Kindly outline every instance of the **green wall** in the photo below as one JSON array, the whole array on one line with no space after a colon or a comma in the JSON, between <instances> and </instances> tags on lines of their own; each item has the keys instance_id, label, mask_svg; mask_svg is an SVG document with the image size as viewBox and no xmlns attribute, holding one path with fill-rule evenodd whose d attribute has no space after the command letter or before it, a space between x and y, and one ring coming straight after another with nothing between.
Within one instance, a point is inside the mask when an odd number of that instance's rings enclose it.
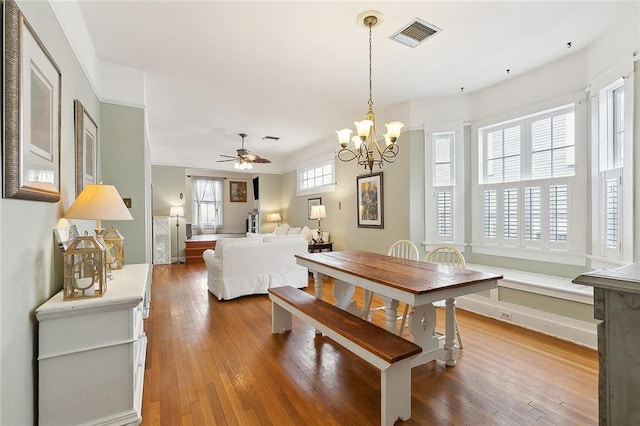
<instances>
[{"instance_id":1,"label":"green wall","mask_svg":"<svg viewBox=\"0 0 640 426\"><path fill-rule=\"evenodd\" d=\"M102 103L100 108L101 122L99 133L101 176L103 183L115 185L123 198L131 198L132 204L130 212L135 220L129 221L103 221L103 227L107 228L112 226L118 229L125 239L125 264L145 263L147 258L147 243L145 230L150 220L146 215L147 192L151 189L146 187L145 176L145 142L144 125L145 115L143 109L106 103Z\"/></svg>"},{"instance_id":2,"label":"green wall","mask_svg":"<svg viewBox=\"0 0 640 426\"><path fill-rule=\"evenodd\" d=\"M99 101L75 56L48 3L19 0L18 4L27 20L43 43L60 70L62 77L61 93L60 184L61 200L56 203L51 203L0 198L0 425L28 425L37 424L38 371L37 367L38 325L34 312L36 308L62 289L62 255L54 241L52 230L75 199L74 99L79 99L99 126L101 122ZM90 230L93 226L87 221L77 221L78 225L87 224Z\"/></svg>"}]
</instances>

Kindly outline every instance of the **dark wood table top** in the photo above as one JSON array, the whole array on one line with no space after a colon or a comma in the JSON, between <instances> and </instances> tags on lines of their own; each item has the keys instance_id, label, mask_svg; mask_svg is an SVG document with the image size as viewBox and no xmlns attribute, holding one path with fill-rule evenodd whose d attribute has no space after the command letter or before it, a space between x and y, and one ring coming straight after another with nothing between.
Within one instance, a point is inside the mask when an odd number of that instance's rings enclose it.
<instances>
[{"instance_id":1,"label":"dark wood table top","mask_svg":"<svg viewBox=\"0 0 640 426\"><path fill-rule=\"evenodd\" d=\"M417 294L424 294L441 290L469 286L479 283L501 279L502 275L457 268L452 268L430 262L407 260L381 254L362 251L335 251L327 252L296 254L298 259L313 263L407 292Z\"/></svg>"}]
</instances>

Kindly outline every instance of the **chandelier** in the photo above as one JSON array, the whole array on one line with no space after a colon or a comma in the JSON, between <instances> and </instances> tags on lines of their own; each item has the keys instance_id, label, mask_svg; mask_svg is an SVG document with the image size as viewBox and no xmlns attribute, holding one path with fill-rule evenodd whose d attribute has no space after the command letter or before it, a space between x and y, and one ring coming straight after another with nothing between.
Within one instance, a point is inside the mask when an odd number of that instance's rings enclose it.
<instances>
[{"instance_id":1,"label":"chandelier","mask_svg":"<svg viewBox=\"0 0 640 426\"><path fill-rule=\"evenodd\" d=\"M393 163L399 151L397 143L402 128L404 124L399 121L393 121L385 124L387 132L383 134L384 140L384 148L378 143L376 133L375 114L373 110L372 91L372 28L382 22L383 15L376 11L368 11L358 15L358 22L369 29L369 89L368 110L363 120L354 122L357 135L351 137L352 129L344 129L336 131L341 148L337 155L340 160L345 162L357 160L358 164L372 173L375 164L382 168L383 162ZM349 147L350 141L354 143Z\"/></svg>"}]
</instances>

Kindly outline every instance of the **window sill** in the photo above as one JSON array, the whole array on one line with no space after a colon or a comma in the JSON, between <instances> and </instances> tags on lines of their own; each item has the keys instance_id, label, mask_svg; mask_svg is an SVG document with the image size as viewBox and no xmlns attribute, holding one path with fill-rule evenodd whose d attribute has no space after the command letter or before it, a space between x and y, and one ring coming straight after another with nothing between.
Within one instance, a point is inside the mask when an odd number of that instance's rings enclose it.
<instances>
[{"instance_id":1,"label":"window sill","mask_svg":"<svg viewBox=\"0 0 640 426\"><path fill-rule=\"evenodd\" d=\"M572 283L570 279L560 277L501 268L479 264L467 264L465 268L478 271L494 273L503 275L503 279L498 281L498 286L547 296L587 304L593 304L593 288L589 286L585 286Z\"/></svg>"},{"instance_id":2,"label":"window sill","mask_svg":"<svg viewBox=\"0 0 640 426\"><path fill-rule=\"evenodd\" d=\"M483 244L473 244L471 247L474 253L530 260L577 266L586 266L586 256L583 254L579 254L562 250L529 248L525 248L512 246L503 246Z\"/></svg>"}]
</instances>

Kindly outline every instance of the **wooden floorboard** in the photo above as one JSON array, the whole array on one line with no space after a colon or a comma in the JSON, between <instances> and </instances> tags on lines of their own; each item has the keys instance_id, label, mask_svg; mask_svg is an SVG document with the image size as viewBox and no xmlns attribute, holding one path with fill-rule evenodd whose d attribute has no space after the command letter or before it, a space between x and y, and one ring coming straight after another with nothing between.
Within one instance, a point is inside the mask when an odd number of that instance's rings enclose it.
<instances>
[{"instance_id":1,"label":"wooden floorboard","mask_svg":"<svg viewBox=\"0 0 640 426\"><path fill-rule=\"evenodd\" d=\"M380 372L326 337L316 336L312 328L295 317L292 332L271 335L271 306L267 295L248 296L228 301L218 301L207 291L205 266L201 264L155 265L153 272L151 315L144 323L148 341L142 412L142 425L372 425L380 424ZM456 367L448 368L438 360L412 370L412 419L398 425L597 425L597 353L593 350L495 320L458 310L458 318L464 341ZM384 313L376 310L372 322L384 326ZM361 306L363 293L356 291L356 301ZM331 295L330 282L326 282L324 294Z\"/></svg>"}]
</instances>

